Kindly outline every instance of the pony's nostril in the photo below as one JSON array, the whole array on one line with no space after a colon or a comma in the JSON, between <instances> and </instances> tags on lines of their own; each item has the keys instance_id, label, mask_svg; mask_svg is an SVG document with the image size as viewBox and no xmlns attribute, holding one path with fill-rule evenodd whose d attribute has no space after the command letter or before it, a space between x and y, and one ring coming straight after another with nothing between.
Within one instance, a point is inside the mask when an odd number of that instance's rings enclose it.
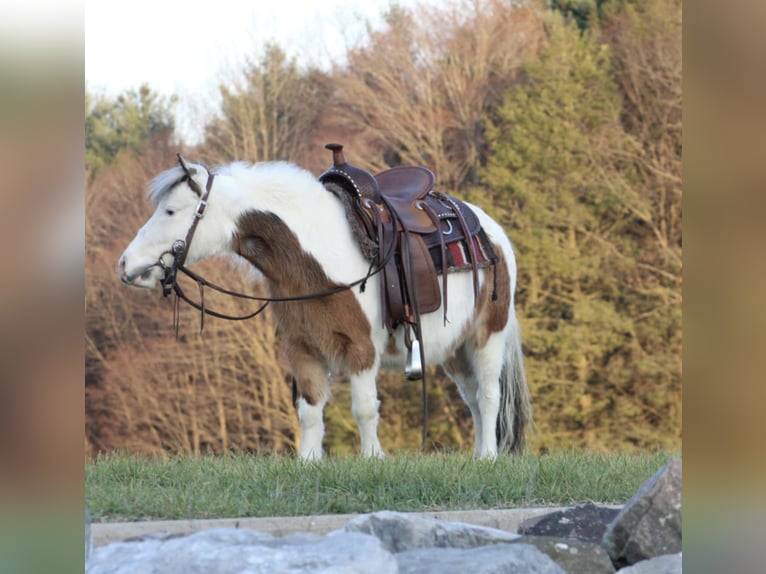
<instances>
[{"instance_id":1,"label":"pony's nostril","mask_svg":"<svg viewBox=\"0 0 766 574\"><path fill-rule=\"evenodd\" d=\"M125 283L129 283L128 276L126 270L126 259L123 255L118 262L118 273L121 280Z\"/></svg>"}]
</instances>

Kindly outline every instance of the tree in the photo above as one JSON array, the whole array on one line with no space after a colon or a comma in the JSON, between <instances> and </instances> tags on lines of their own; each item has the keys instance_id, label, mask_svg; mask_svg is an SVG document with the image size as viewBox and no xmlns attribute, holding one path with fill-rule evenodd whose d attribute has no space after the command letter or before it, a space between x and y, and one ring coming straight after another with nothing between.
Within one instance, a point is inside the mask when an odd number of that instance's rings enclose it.
<instances>
[{"instance_id":1,"label":"tree","mask_svg":"<svg viewBox=\"0 0 766 574\"><path fill-rule=\"evenodd\" d=\"M172 299L163 299L160 294L125 287L117 280L115 266L119 255L152 211L145 190L152 177L175 163L174 149L157 145L138 156L122 153L87 185L85 304L86 315L85 392L86 440L93 452L121 449L150 454L179 453L284 451L293 449L299 432L284 364L278 359L273 326L267 319L239 322L207 320L204 333L200 333L200 315L182 304L178 339L174 333ZM260 293L241 271L210 260L199 265L198 271L210 280L242 292ZM239 316L253 307L206 291L207 306ZM196 292L186 284L186 291Z\"/></svg>"},{"instance_id":2,"label":"tree","mask_svg":"<svg viewBox=\"0 0 766 574\"><path fill-rule=\"evenodd\" d=\"M309 147L311 140L308 136L316 127L323 107L330 98L330 86L327 77L316 69L302 70L277 45L269 45L260 59L248 61L241 79L232 83L231 87L221 85L222 108L220 116L206 128L205 148L215 161L230 161L240 159L251 161L282 160L297 160Z\"/></svg>"},{"instance_id":3,"label":"tree","mask_svg":"<svg viewBox=\"0 0 766 574\"><path fill-rule=\"evenodd\" d=\"M609 46L599 42L597 34L581 32L554 12L550 16L548 41L539 58L525 65L525 81L509 91L498 120L489 129L492 153L485 176L490 192L479 200L507 225L519 255L519 300L524 330L528 370L537 412L548 413L538 420L540 447L583 445L595 448L638 446L677 446L680 428L680 308L668 305L665 296L643 273L644 250L657 250L657 244L642 242L644 221L651 218L651 205L641 196L636 162L642 155L637 141L623 130L621 100L611 75Z\"/></svg>"},{"instance_id":4,"label":"tree","mask_svg":"<svg viewBox=\"0 0 766 574\"><path fill-rule=\"evenodd\" d=\"M682 187L681 170L682 148L682 97L681 0L648 0L642 3L628 4L605 24L603 35L612 47L614 58L613 74L623 100L621 120L626 131L638 141L642 152L636 159L639 193L647 205L642 211L652 216L644 218L645 232L651 242L661 248L655 251L655 260L645 262L654 266L657 276L672 280L666 285L673 290L680 290L681 281L682 219L681 201Z\"/></svg>"},{"instance_id":5,"label":"tree","mask_svg":"<svg viewBox=\"0 0 766 574\"><path fill-rule=\"evenodd\" d=\"M164 98L152 90L148 85L144 84L137 90L127 90L114 99L103 96L94 96L86 91L85 148L86 170L90 179L103 167L112 162L119 153L124 151L134 154L140 153L151 138L158 137L168 140L172 137L175 124L173 114L174 98Z\"/></svg>"},{"instance_id":6,"label":"tree","mask_svg":"<svg viewBox=\"0 0 766 574\"><path fill-rule=\"evenodd\" d=\"M433 170L442 189L453 191L467 182L477 183L478 169L487 154L484 126L486 116L499 106L505 89L514 82L523 59L536 51L542 31L539 9L495 0L461 0L431 10L422 6L412 11L395 6L387 14L385 28L370 32L370 44L350 51L346 68L338 71L338 95L333 111L349 130L360 134L366 145L354 147L360 164L379 170L400 163L423 165Z\"/></svg>"}]
</instances>

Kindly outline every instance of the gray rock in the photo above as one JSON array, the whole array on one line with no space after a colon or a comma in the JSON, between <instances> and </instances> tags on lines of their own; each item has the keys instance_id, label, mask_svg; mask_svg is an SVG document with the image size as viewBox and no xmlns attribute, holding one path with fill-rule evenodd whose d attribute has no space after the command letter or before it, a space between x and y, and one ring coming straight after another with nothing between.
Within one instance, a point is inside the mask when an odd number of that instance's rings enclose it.
<instances>
[{"instance_id":1,"label":"gray rock","mask_svg":"<svg viewBox=\"0 0 766 574\"><path fill-rule=\"evenodd\" d=\"M542 536L523 536L514 544L528 544L532 545L555 561L568 574L614 574L615 570L610 558L604 549L599 544L574 539L558 538Z\"/></svg>"},{"instance_id":2,"label":"gray rock","mask_svg":"<svg viewBox=\"0 0 766 574\"><path fill-rule=\"evenodd\" d=\"M519 535L497 529L454 522L443 521L421 516L389 511L382 511L359 516L348 523L343 530L347 532L357 532L372 535L379 539L386 550L395 553L424 548L466 548L511 542L519 538Z\"/></svg>"},{"instance_id":3,"label":"gray rock","mask_svg":"<svg viewBox=\"0 0 766 574\"><path fill-rule=\"evenodd\" d=\"M619 574L681 574L682 570L682 553L658 556L635 564L619 570Z\"/></svg>"},{"instance_id":4,"label":"gray rock","mask_svg":"<svg viewBox=\"0 0 766 574\"><path fill-rule=\"evenodd\" d=\"M358 533L338 531L324 537L308 534L296 534L278 538L247 529L226 528L206 530L189 535L110 544L96 549L88 565L87 574L230 574L246 572L250 574L276 574L300 572L330 574L395 574L397 570L396 559L384 549L376 538Z\"/></svg>"},{"instance_id":5,"label":"gray rock","mask_svg":"<svg viewBox=\"0 0 766 574\"><path fill-rule=\"evenodd\" d=\"M400 574L517 574L566 574L563 570L550 558L533 546L526 544L497 544L475 548L424 548L402 552L396 555Z\"/></svg>"},{"instance_id":6,"label":"gray rock","mask_svg":"<svg viewBox=\"0 0 766 574\"><path fill-rule=\"evenodd\" d=\"M626 504L614 520L607 528L602 543L616 566L626 566L661 555L674 554L681 551L681 458L675 458L644 483L638 491Z\"/></svg>"},{"instance_id":7,"label":"gray rock","mask_svg":"<svg viewBox=\"0 0 766 574\"><path fill-rule=\"evenodd\" d=\"M526 520L519 525L518 533L537 536L548 536L566 538L576 538L580 540L600 543L608 525L612 522L619 512L620 508L612 508L588 503Z\"/></svg>"}]
</instances>

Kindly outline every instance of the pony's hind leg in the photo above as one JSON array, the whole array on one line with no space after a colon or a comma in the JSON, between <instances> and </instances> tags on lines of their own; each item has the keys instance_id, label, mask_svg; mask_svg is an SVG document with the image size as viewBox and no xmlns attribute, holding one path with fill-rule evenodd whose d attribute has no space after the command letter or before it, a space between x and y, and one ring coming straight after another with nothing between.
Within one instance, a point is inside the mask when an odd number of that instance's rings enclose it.
<instances>
[{"instance_id":1,"label":"pony's hind leg","mask_svg":"<svg viewBox=\"0 0 766 574\"><path fill-rule=\"evenodd\" d=\"M501 391L500 381L505 355L506 338L504 332L498 332L489 336L483 346L474 348L471 362L477 388L476 397L481 424L480 440L478 448L478 457L493 459L497 457L497 421L500 410Z\"/></svg>"},{"instance_id":2,"label":"pony's hind leg","mask_svg":"<svg viewBox=\"0 0 766 574\"><path fill-rule=\"evenodd\" d=\"M359 429L361 446L361 454L366 457L375 457L384 458L384 453L377 435L377 428L379 417L379 407L380 403L377 396L376 379L378 367L376 366L371 369L358 373L349 376L352 398L352 411Z\"/></svg>"},{"instance_id":3,"label":"pony's hind leg","mask_svg":"<svg viewBox=\"0 0 766 574\"><path fill-rule=\"evenodd\" d=\"M453 357L443 363L444 370L456 385L462 398L469 408L472 417L474 428L474 446L473 453L475 457L479 457L481 448L482 430L482 419L479 411L478 396L478 386L472 370L471 364L467 356L467 351L465 343L458 348Z\"/></svg>"}]
</instances>

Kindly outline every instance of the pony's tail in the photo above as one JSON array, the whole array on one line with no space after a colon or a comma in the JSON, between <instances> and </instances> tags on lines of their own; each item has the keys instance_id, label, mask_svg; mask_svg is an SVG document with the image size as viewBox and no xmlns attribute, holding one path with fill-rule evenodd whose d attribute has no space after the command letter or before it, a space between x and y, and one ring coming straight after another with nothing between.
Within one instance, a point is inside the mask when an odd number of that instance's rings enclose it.
<instances>
[{"instance_id":1,"label":"pony's tail","mask_svg":"<svg viewBox=\"0 0 766 574\"><path fill-rule=\"evenodd\" d=\"M513 309L510 309L510 322L504 363L500 378L501 396L496 431L499 452L510 454L522 454L526 447L526 435L533 425L532 409L529 390L527 384L521 342L520 326Z\"/></svg>"}]
</instances>

